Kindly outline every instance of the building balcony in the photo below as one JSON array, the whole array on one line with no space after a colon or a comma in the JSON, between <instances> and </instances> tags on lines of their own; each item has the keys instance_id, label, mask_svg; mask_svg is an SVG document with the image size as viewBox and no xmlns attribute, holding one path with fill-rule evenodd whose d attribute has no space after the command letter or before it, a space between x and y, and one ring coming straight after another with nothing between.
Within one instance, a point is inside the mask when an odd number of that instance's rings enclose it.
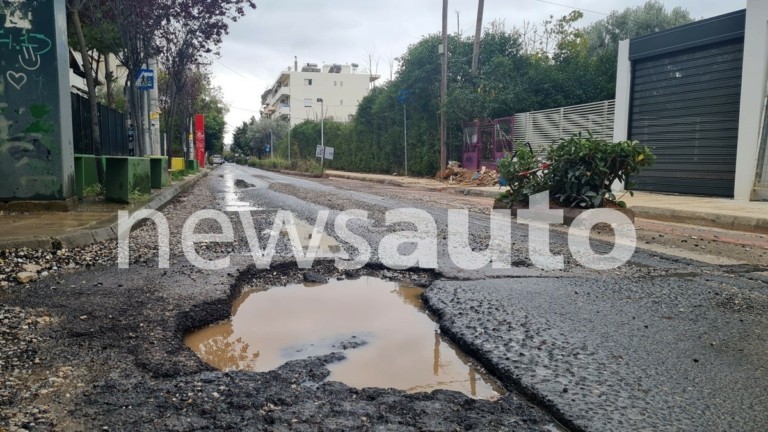
<instances>
[{"instance_id":1,"label":"building balcony","mask_svg":"<svg viewBox=\"0 0 768 432\"><path fill-rule=\"evenodd\" d=\"M290 98L290 87L281 87L276 90L267 92L263 95L262 100L263 105L273 105L277 103L281 98L285 97Z\"/></svg>"}]
</instances>

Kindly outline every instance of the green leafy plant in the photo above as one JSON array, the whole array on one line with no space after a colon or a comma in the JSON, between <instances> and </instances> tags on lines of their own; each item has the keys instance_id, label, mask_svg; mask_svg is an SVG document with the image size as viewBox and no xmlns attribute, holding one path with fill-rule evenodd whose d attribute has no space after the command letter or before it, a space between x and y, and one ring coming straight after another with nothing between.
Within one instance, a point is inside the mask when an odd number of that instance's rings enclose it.
<instances>
[{"instance_id":1,"label":"green leafy plant","mask_svg":"<svg viewBox=\"0 0 768 432\"><path fill-rule=\"evenodd\" d=\"M500 176L507 181L508 189L497 198L506 204L507 207L511 207L515 204L528 205L529 196L545 191L549 189L549 174L548 169L542 167L542 163L531 149L523 145L519 145L513 159L509 154L499 161L498 171Z\"/></svg>"},{"instance_id":2,"label":"green leafy plant","mask_svg":"<svg viewBox=\"0 0 768 432\"><path fill-rule=\"evenodd\" d=\"M183 180L185 175L184 171L172 171L171 174L172 180L175 181Z\"/></svg>"},{"instance_id":3,"label":"green leafy plant","mask_svg":"<svg viewBox=\"0 0 768 432\"><path fill-rule=\"evenodd\" d=\"M623 141L612 143L595 137L590 133L585 137L580 134L561 141L549 149L548 158L552 165L548 175L553 195L562 206L586 208L595 208L604 207L612 203L623 208L627 205L615 196L610 188L617 181L623 182L626 190L632 195L631 189L636 185L628 179L653 163L655 158L649 147L640 145L637 141Z\"/></svg>"},{"instance_id":4,"label":"green leafy plant","mask_svg":"<svg viewBox=\"0 0 768 432\"><path fill-rule=\"evenodd\" d=\"M104 191L101 185L97 183L91 185L84 189L83 194L84 197L92 197L99 196L103 195Z\"/></svg>"},{"instance_id":5,"label":"green leafy plant","mask_svg":"<svg viewBox=\"0 0 768 432\"><path fill-rule=\"evenodd\" d=\"M149 201L150 197L151 199L151 194L149 194L142 192L137 189L133 189L129 194L129 202L133 204L135 203Z\"/></svg>"},{"instance_id":6,"label":"green leafy plant","mask_svg":"<svg viewBox=\"0 0 768 432\"><path fill-rule=\"evenodd\" d=\"M267 159L259 159L255 157L251 157L248 161L248 166L264 169L273 170L285 170L312 173L320 173L321 170L319 162L309 159L292 160L291 162L278 157Z\"/></svg>"}]
</instances>

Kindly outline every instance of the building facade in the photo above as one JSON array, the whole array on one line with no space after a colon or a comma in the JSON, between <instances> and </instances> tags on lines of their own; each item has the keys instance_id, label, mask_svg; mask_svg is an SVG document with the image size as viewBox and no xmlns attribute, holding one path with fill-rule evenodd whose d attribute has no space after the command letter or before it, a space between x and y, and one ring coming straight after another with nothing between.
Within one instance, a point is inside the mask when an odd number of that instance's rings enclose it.
<instances>
[{"instance_id":1,"label":"building facade","mask_svg":"<svg viewBox=\"0 0 768 432\"><path fill-rule=\"evenodd\" d=\"M768 77L768 4L763 0L748 0L746 9L700 21L623 42L619 46L614 127L614 140L633 139L652 147L657 158L655 164L633 180L637 182L639 190L730 197L740 200L768 200L768 156L765 151L767 134L766 89Z\"/></svg>"},{"instance_id":2,"label":"building facade","mask_svg":"<svg viewBox=\"0 0 768 432\"><path fill-rule=\"evenodd\" d=\"M280 73L274 84L262 94L262 118L277 118L288 121L293 126L307 119L318 120L323 116L327 119L343 122L350 121L354 115L360 102L368 93L372 85L379 77L359 69L357 64L345 65L334 64L318 66L317 64L308 63L299 69L297 64Z\"/></svg>"}]
</instances>

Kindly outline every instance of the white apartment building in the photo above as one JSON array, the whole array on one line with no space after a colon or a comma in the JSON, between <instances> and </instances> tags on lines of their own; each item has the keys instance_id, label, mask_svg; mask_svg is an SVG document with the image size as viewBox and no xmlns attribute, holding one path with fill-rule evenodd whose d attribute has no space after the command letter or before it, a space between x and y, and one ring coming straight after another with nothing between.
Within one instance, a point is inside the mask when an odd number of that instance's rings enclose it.
<instances>
[{"instance_id":1,"label":"white apartment building","mask_svg":"<svg viewBox=\"0 0 768 432\"><path fill-rule=\"evenodd\" d=\"M281 73L273 85L262 94L262 108L261 113L263 117L290 120L291 127L307 119L318 120L322 117L321 106L327 119L343 122L350 121L354 115L360 102L368 93L372 85L379 77L359 68L357 64L335 64L319 66L310 62L299 69L296 61L293 69L289 68ZM322 105L317 99L322 99Z\"/></svg>"}]
</instances>

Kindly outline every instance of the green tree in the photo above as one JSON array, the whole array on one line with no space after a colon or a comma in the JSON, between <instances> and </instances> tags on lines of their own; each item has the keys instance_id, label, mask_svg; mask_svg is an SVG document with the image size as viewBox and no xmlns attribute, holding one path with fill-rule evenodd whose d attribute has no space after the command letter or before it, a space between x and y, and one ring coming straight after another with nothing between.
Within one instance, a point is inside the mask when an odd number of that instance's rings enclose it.
<instances>
[{"instance_id":1,"label":"green tree","mask_svg":"<svg viewBox=\"0 0 768 432\"><path fill-rule=\"evenodd\" d=\"M668 11L664 5L659 0L649 0L642 5L627 8L622 11L612 11L609 16L593 23L583 30L591 51L594 52L605 49L612 51L616 50L620 41L637 37L689 23L694 21L689 12L681 7L676 7Z\"/></svg>"},{"instance_id":2,"label":"green tree","mask_svg":"<svg viewBox=\"0 0 768 432\"><path fill-rule=\"evenodd\" d=\"M226 122L225 118L229 110L228 106L224 103L221 88L208 85L203 90L197 101L196 105L197 113L205 115L205 139L206 151L209 155L214 154L219 154L223 153L224 136L226 132Z\"/></svg>"},{"instance_id":3,"label":"green tree","mask_svg":"<svg viewBox=\"0 0 768 432\"><path fill-rule=\"evenodd\" d=\"M667 12L658 1L653 0L640 7L612 13L609 17L586 28L578 28L583 15L579 10L560 17L549 17L540 25L506 30L502 21L493 21L482 35L479 74L471 74L472 39L455 34L449 36L449 66L447 111L449 158L460 159L462 151L464 123L471 121L507 117L519 113L611 99L615 93L618 40L690 22L690 14L679 8ZM439 100L440 60L438 53L439 34L430 34L413 44L397 59L400 67L393 80L375 88L360 102L353 123L329 134L335 126L326 126L326 144L338 139L333 167L352 170L385 173L402 172L404 167L403 130L403 106L397 101L401 90L407 89L411 97L407 100L409 173L431 176L438 170L440 104ZM314 156L314 145L319 144L319 126L314 122L305 122L293 128L294 142L301 141L297 154Z\"/></svg>"},{"instance_id":4,"label":"green tree","mask_svg":"<svg viewBox=\"0 0 768 432\"><path fill-rule=\"evenodd\" d=\"M255 117L251 117L250 121L244 121L241 125L237 126L233 132L233 142L230 151L236 154L249 155L251 154L250 143L247 136L249 124L256 121Z\"/></svg>"}]
</instances>

